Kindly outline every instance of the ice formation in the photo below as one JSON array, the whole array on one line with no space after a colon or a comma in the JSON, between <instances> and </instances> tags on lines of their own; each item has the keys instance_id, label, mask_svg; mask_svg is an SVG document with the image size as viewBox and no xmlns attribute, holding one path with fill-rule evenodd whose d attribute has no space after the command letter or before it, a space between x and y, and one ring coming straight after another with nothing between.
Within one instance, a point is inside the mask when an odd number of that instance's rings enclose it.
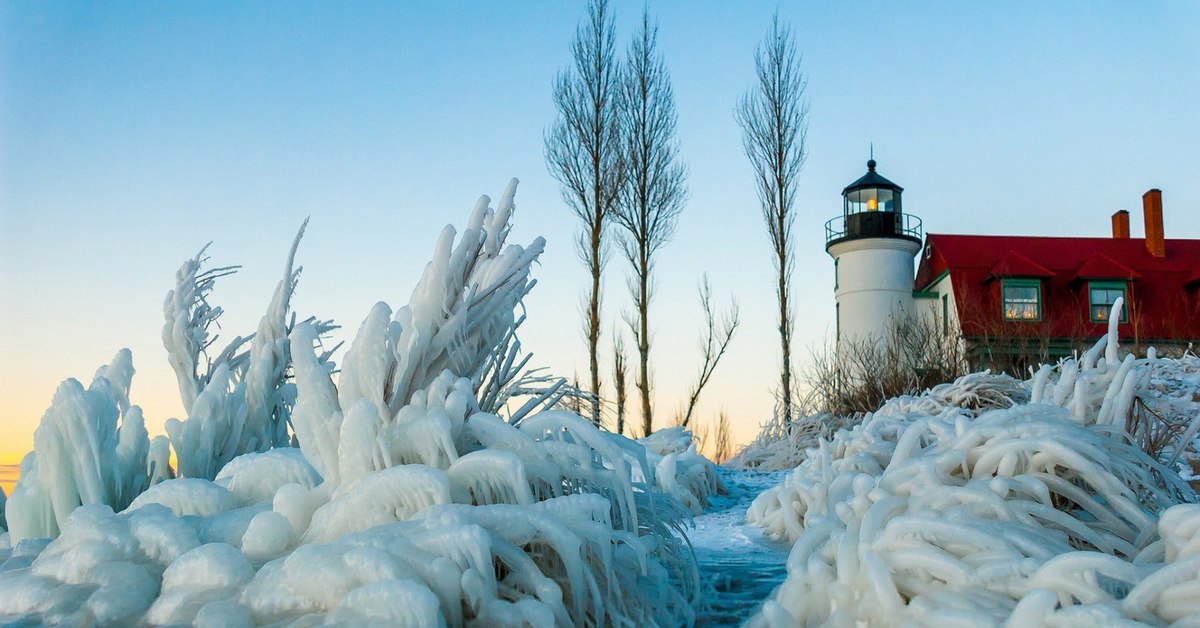
<instances>
[{"instance_id":1,"label":"ice formation","mask_svg":"<svg viewBox=\"0 0 1200 628\"><path fill-rule=\"evenodd\" d=\"M296 388L285 377L290 361L288 336L295 325L293 317L289 322L290 304L301 270L295 266L295 257L307 220L295 237L289 252L284 272L255 334L236 337L215 357L209 357L208 350L218 338L209 334L209 328L221 317L222 308L210 305L207 299L217 278L233 272L237 267L225 267L203 270L205 248L176 272L176 287L165 297L162 339L178 381L187 419L169 419L165 426L177 459L179 475L212 479L225 464L241 454L289 445L288 425ZM310 320L305 322L322 334L334 328L330 322ZM202 356L207 364L200 368Z\"/></svg>"},{"instance_id":2,"label":"ice formation","mask_svg":"<svg viewBox=\"0 0 1200 628\"><path fill-rule=\"evenodd\" d=\"M146 623L236 626L268 623L432 625L676 625L691 622L699 588L695 563L682 535L685 507L656 488L656 470L645 447L540 401L521 412L513 423L480 408L478 397L504 398L482 375L511 345L515 309L532 285L528 272L544 245L540 238L527 247L507 244L516 180L494 210L481 198L462 234L446 229L407 306L394 310L382 302L368 312L337 374L318 341L329 323L288 321L287 304L295 282L293 245L284 277L253 340L238 338L210 360L208 326L221 313L206 302L213 280L229 269L201 272L201 255L185 264L167 301L163 334L189 416L168 426L181 477L168 479L166 439L148 440L136 407L127 405L131 366L125 351L86 389L70 380L63 386L45 417L6 512L13 532L0 556L0 621L107 625ZM676 463L671 480L707 492L708 485L690 463ZM686 450L661 457L689 460Z\"/></svg>"},{"instance_id":3,"label":"ice formation","mask_svg":"<svg viewBox=\"0 0 1200 628\"><path fill-rule=\"evenodd\" d=\"M839 430L848 429L861 422L863 416L837 416L826 413L801 417L787 423L777 418L763 426L756 438L727 463L736 468L766 470L795 469L821 440L828 440ZM1029 390L1025 383L1005 375L997 375L986 372L967 374L952 382L937 385L922 395L900 397L889 401L889 405L879 411L887 412L889 407L903 406L908 411L924 411L934 415L949 407L960 408L973 415L994 408L1003 408L1029 401Z\"/></svg>"},{"instance_id":4,"label":"ice formation","mask_svg":"<svg viewBox=\"0 0 1200 628\"><path fill-rule=\"evenodd\" d=\"M783 483L761 494L747 516L773 536L793 541L786 580L750 623L754 625L991 625L1026 626L1167 624L1200 618L1200 508L1191 489L1175 474L1132 445L1122 431L1136 393L1147 385L1157 358L1119 357L1114 328L1109 335L1079 359L1041 368L1028 384L1030 403L1009 404L997 396L978 412L961 407L976 396L962 381L921 396L895 399L858 425L821 442ZM983 389L1010 391L1012 382L1002 381ZM997 377L980 373L975 380Z\"/></svg>"},{"instance_id":5,"label":"ice formation","mask_svg":"<svg viewBox=\"0 0 1200 628\"><path fill-rule=\"evenodd\" d=\"M29 453L21 463L21 476L4 509L12 543L28 538L56 536L67 517L75 508L87 504L104 504L114 509L123 509L167 468L167 455L160 447L151 448L140 407L129 404L130 383L134 372L130 352L122 349L110 364L100 368L87 390L77 380L69 379L61 384L34 434L35 453Z\"/></svg>"},{"instance_id":6,"label":"ice formation","mask_svg":"<svg viewBox=\"0 0 1200 628\"><path fill-rule=\"evenodd\" d=\"M700 515L708 506L710 497L725 491L714 463L696 452L694 435L681 425L660 430L638 440L646 449L648 462L655 470L654 478L659 489L672 496L690 510L693 515Z\"/></svg>"}]
</instances>

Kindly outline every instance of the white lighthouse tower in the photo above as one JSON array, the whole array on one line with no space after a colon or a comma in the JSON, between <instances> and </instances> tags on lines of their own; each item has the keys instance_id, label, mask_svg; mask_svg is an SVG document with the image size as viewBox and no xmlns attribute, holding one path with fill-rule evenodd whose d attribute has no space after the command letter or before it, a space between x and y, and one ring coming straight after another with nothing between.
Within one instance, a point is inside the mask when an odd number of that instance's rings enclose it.
<instances>
[{"instance_id":1,"label":"white lighthouse tower","mask_svg":"<svg viewBox=\"0 0 1200 628\"><path fill-rule=\"evenodd\" d=\"M922 244L921 219L902 211L901 196L903 189L877 173L875 160L867 161L868 172L843 190L843 215L826 222L826 251L834 259L837 338L839 344L871 338L882 339L891 327L894 318L913 314L914 259Z\"/></svg>"}]
</instances>

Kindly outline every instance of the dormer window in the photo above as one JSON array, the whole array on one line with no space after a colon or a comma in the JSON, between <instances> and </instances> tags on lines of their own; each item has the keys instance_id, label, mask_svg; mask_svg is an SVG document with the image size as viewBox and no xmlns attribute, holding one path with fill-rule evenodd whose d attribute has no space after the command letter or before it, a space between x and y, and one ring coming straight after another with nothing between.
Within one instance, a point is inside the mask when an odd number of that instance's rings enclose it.
<instances>
[{"instance_id":1,"label":"dormer window","mask_svg":"<svg viewBox=\"0 0 1200 628\"><path fill-rule=\"evenodd\" d=\"M1042 308L1041 281L1037 279L1003 279L1001 283L1002 309L1002 316L1004 321L1029 322L1034 322L1042 320Z\"/></svg>"},{"instance_id":2,"label":"dormer window","mask_svg":"<svg viewBox=\"0 0 1200 628\"><path fill-rule=\"evenodd\" d=\"M1121 281L1091 281L1088 285L1090 321L1097 323L1108 323L1111 310L1117 299L1126 297L1126 283ZM1125 305L1122 309L1120 323L1128 322L1129 299L1125 298Z\"/></svg>"}]
</instances>

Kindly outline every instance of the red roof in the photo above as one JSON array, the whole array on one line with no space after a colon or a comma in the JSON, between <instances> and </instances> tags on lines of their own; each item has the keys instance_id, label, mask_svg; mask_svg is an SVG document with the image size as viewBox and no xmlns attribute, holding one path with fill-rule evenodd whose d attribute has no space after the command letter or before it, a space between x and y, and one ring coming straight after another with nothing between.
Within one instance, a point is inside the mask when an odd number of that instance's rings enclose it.
<instances>
[{"instance_id":1,"label":"red roof","mask_svg":"<svg viewBox=\"0 0 1200 628\"><path fill-rule=\"evenodd\" d=\"M1090 322L1087 285L1089 280L1126 281L1128 321L1118 328L1123 340L1139 342L1171 340L1200 341L1200 251L1200 240L1165 239L1166 256L1158 259L1149 254L1142 239L957 235L928 234L916 278L916 289L926 290L948 270L963 332L966 337L1025 335L1032 326L1042 326L1052 338L1094 338L1106 332L1106 324ZM1025 277L1042 279L1042 320L1036 323L1003 321L1001 316L1000 277Z\"/></svg>"},{"instance_id":2,"label":"red roof","mask_svg":"<svg viewBox=\"0 0 1200 628\"><path fill-rule=\"evenodd\" d=\"M1075 272L1076 278L1085 280L1090 279L1140 279L1142 275L1128 266L1119 262L1104 254L1098 253L1088 258Z\"/></svg>"},{"instance_id":3,"label":"red roof","mask_svg":"<svg viewBox=\"0 0 1200 628\"><path fill-rule=\"evenodd\" d=\"M1002 258L988 271L992 277L1052 277L1054 273L1046 268L1013 250L1008 250Z\"/></svg>"}]
</instances>

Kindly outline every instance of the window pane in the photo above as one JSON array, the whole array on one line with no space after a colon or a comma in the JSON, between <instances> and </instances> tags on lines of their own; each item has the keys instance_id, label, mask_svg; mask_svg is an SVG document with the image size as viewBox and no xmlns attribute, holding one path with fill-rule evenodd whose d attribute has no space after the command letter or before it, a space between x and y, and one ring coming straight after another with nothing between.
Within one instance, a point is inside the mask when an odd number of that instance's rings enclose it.
<instances>
[{"instance_id":1,"label":"window pane","mask_svg":"<svg viewBox=\"0 0 1200 628\"><path fill-rule=\"evenodd\" d=\"M1036 320L1040 318L1040 289L1038 285L1018 284L1002 285L1003 301L1003 315L1006 320Z\"/></svg>"},{"instance_id":2,"label":"window pane","mask_svg":"<svg viewBox=\"0 0 1200 628\"><path fill-rule=\"evenodd\" d=\"M1097 287L1089 289L1089 313L1092 321L1099 322L1109 321L1111 309L1117 299L1125 296L1125 289L1117 287ZM1127 320L1126 308L1122 308L1121 323Z\"/></svg>"}]
</instances>

